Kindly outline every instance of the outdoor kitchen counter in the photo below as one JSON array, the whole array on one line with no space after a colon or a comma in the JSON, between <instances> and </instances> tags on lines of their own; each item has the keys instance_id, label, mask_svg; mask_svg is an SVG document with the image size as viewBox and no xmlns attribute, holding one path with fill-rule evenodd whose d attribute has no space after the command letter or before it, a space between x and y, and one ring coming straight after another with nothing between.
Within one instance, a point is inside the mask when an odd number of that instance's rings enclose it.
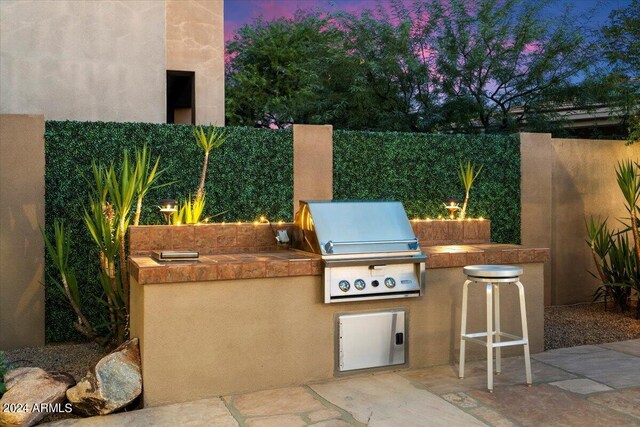
<instances>
[{"instance_id":1,"label":"outdoor kitchen counter","mask_svg":"<svg viewBox=\"0 0 640 427\"><path fill-rule=\"evenodd\" d=\"M171 262L159 263L149 256L137 255L129 257L130 273L140 285L153 284L208 281L301 276L318 276L322 274L321 259L318 255L291 249L263 252L247 252L201 255L198 262ZM426 265L427 269L460 267L473 264L516 264L545 262L549 257L549 248L534 248L517 245L501 244L473 244L471 245L445 245L420 247L427 256Z\"/></svg>"}]
</instances>

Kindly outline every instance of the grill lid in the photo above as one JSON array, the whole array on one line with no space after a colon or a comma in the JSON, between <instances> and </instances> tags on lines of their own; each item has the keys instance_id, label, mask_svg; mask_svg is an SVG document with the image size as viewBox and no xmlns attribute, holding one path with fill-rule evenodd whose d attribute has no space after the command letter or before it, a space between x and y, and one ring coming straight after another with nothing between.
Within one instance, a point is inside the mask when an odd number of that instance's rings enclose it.
<instances>
[{"instance_id":1,"label":"grill lid","mask_svg":"<svg viewBox=\"0 0 640 427\"><path fill-rule=\"evenodd\" d=\"M396 201L300 201L300 209L296 215L296 225L301 235L298 240L301 249L328 256L352 254L364 254L397 253L411 255L420 253L418 242L401 203Z\"/></svg>"}]
</instances>

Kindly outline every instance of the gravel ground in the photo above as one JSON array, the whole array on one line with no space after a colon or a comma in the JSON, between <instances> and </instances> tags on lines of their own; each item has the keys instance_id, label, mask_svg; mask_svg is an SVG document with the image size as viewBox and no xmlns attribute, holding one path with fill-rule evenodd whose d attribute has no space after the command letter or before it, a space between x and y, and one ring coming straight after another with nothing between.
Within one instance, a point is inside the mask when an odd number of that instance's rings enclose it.
<instances>
[{"instance_id":1,"label":"gravel ground","mask_svg":"<svg viewBox=\"0 0 640 427\"><path fill-rule=\"evenodd\" d=\"M15 367L19 367L36 366L48 371L61 371L69 373L78 381L105 355L104 349L96 343L82 343L80 344L52 344L41 347L31 347L8 351L5 351L5 360Z\"/></svg>"},{"instance_id":2,"label":"gravel ground","mask_svg":"<svg viewBox=\"0 0 640 427\"><path fill-rule=\"evenodd\" d=\"M41 347L31 347L8 351L4 351L6 361L12 364L12 367L23 367L32 366L39 367L48 371L61 371L69 373L78 381L85 376L88 370L92 367L106 354L103 348L99 345L95 343L74 343L72 344L51 344ZM78 418L78 414L61 412L51 414L45 417L39 424L73 418Z\"/></svg>"},{"instance_id":3,"label":"gravel ground","mask_svg":"<svg viewBox=\"0 0 640 427\"><path fill-rule=\"evenodd\" d=\"M623 313L611 308L609 303L609 311L605 312L603 303L587 303L568 306L555 306L545 308L545 350L591 344L599 344L640 338L640 320L635 319L635 306Z\"/></svg>"}]
</instances>

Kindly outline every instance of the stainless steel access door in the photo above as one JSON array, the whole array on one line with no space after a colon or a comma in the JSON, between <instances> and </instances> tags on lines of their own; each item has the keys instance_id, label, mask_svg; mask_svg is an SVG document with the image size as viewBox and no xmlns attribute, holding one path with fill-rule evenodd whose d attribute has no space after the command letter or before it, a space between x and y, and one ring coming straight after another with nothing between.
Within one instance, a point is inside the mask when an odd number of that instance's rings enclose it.
<instances>
[{"instance_id":1,"label":"stainless steel access door","mask_svg":"<svg viewBox=\"0 0 640 427\"><path fill-rule=\"evenodd\" d=\"M380 312L338 315L338 372L403 364L405 363L406 337L405 311L397 310Z\"/></svg>"}]
</instances>

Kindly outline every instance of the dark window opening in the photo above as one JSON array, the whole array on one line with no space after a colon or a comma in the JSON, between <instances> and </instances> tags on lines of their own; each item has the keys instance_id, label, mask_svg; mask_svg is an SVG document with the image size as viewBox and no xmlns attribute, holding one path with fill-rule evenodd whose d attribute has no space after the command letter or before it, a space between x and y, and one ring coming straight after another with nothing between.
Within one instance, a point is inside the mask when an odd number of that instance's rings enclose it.
<instances>
[{"instance_id":1,"label":"dark window opening","mask_svg":"<svg viewBox=\"0 0 640 427\"><path fill-rule=\"evenodd\" d=\"M184 124L196 124L195 107L195 73L188 71L171 71L167 70L167 110L166 115L167 119L167 123Z\"/></svg>"}]
</instances>

